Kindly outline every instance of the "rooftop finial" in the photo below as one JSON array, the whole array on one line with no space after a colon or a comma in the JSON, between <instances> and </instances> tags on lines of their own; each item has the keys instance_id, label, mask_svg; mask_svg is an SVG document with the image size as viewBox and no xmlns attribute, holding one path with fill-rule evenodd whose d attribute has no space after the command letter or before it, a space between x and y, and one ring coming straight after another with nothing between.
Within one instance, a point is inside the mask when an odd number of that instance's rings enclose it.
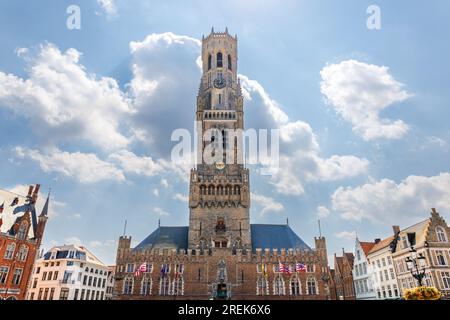
<instances>
[{"instance_id":1,"label":"rooftop finial","mask_svg":"<svg viewBox=\"0 0 450 320\"><path fill-rule=\"evenodd\" d=\"M125 219L124 226L124 230L123 235L125 238L127 225L127 220Z\"/></svg>"},{"instance_id":2,"label":"rooftop finial","mask_svg":"<svg viewBox=\"0 0 450 320\"><path fill-rule=\"evenodd\" d=\"M226 27L225 32L227 35L228 33L228 27Z\"/></svg>"},{"instance_id":3,"label":"rooftop finial","mask_svg":"<svg viewBox=\"0 0 450 320\"><path fill-rule=\"evenodd\" d=\"M320 219L318 219L319 234L320 237L322 237L321 226Z\"/></svg>"},{"instance_id":4,"label":"rooftop finial","mask_svg":"<svg viewBox=\"0 0 450 320\"><path fill-rule=\"evenodd\" d=\"M289 226L289 220L290 219L286 218L286 225Z\"/></svg>"},{"instance_id":5,"label":"rooftop finial","mask_svg":"<svg viewBox=\"0 0 450 320\"><path fill-rule=\"evenodd\" d=\"M160 227L161 223L160 225L161 220L159 218L158 221L158 227Z\"/></svg>"},{"instance_id":6,"label":"rooftop finial","mask_svg":"<svg viewBox=\"0 0 450 320\"><path fill-rule=\"evenodd\" d=\"M214 27L212 26L211 32L213 35L214 31Z\"/></svg>"}]
</instances>

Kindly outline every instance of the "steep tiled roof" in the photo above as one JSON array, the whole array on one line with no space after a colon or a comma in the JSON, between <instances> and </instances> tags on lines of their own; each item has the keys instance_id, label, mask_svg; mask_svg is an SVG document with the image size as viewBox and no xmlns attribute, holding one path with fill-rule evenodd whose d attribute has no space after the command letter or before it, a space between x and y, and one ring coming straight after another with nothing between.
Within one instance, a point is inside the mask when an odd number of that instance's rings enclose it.
<instances>
[{"instance_id":1,"label":"steep tiled roof","mask_svg":"<svg viewBox=\"0 0 450 320\"><path fill-rule=\"evenodd\" d=\"M260 224L252 224L251 229L252 247L254 251L258 248L265 249L295 249L312 250L288 225ZM144 249L163 248L184 249L188 248L188 226L174 227L160 226L139 244L133 249L137 250Z\"/></svg>"},{"instance_id":2,"label":"steep tiled roof","mask_svg":"<svg viewBox=\"0 0 450 320\"><path fill-rule=\"evenodd\" d=\"M407 236L408 233L415 233L416 235L416 246L422 245L426 240L427 233L430 222L430 218L420 222L404 229L399 233L399 237Z\"/></svg>"},{"instance_id":3,"label":"steep tiled roof","mask_svg":"<svg viewBox=\"0 0 450 320\"><path fill-rule=\"evenodd\" d=\"M252 224L251 229L252 247L254 251L256 248L267 249L277 249L279 250L283 248L286 249L295 249L312 250L288 225L262 224Z\"/></svg>"},{"instance_id":4,"label":"steep tiled roof","mask_svg":"<svg viewBox=\"0 0 450 320\"><path fill-rule=\"evenodd\" d=\"M394 237L393 235L389 237L382 240L373 246L369 253L373 253L389 246L392 241L393 241Z\"/></svg>"},{"instance_id":5,"label":"steep tiled roof","mask_svg":"<svg viewBox=\"0 0 450 320\"><path fill-rule=\"evenodd\" d=\"M351 267L352 268L353 268L354 258L354 254L352 253L345 253L347 259Z\"/></svg>"},{"instance_id":6,"label":"steep tiled roof","mask_svg":"<svg viewBox=\"0 0 450 320\"><path fill-rule=\"evenodd\" d=\"M178 226L174 227L164 226L160 226L152 233L133 249L153 249L157 248L162 249L187 249L188 245L188 226Z\"/></svg>"},{"instance_id":7,"label":"steep tiled roof","mask_svg":"<svg viewBox=\"0 0 450 320\"><path fill-rule=\"evenodd\" d=\"M359 242L362 249L366 257L367 257L367 256L372 248L375 246L375 242L361 242L361 241Z\"/></svg>"}]
</instances>

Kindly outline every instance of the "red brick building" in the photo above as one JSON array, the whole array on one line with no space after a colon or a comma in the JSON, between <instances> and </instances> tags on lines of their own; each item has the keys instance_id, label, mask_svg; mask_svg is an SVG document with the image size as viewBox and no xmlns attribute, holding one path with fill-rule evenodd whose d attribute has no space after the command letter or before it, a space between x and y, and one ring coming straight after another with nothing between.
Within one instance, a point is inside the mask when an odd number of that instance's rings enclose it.
<instances>
[{"instance_id":1,"label":"red brick building","mask_svg":"<svg viewBox=\"0 0 450 320\"><path fill-rule=\"evenodd\" d=\"M346 253L343 249L343 256L338 256L334 253L334 269L330 271L331 279L330 283L331 297L332 299L341 300L355 300L356 298L354 287L352 270L353 270L354 257L353 253Z\"/></svg>"},{"instance_id":2,"label":"red brick building","mask_svg":"<svg viewBox=\"0 0 450 320\"><path fill-rule=\"evenodd\" d=\"M36 256L40 246L44 232L47 219L49 200L48 198L39 216L37 216L35 206L38 196L40 185L30 186L26 196L0 189L0 299L17 300L24 300L30 276Z\"/></svg>"}]
</instances>

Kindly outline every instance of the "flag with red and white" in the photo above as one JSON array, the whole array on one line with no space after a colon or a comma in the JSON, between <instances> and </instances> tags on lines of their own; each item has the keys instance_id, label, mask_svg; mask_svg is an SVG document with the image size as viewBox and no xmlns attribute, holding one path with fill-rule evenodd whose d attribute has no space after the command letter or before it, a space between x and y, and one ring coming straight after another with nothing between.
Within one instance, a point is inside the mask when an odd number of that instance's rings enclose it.
<instances>
[{"instance_id":1,"label":"flag with red and white","mask_svg":"<svg viewBox=\"0 0 450 320\"><path fill-rule=\"evenodd\" d=\"M306 266L304 264L300 263L296 263L296 272L306 272Z\"/></svg>"},{"instance_id":2,"label":"flag with red and white","mask_svg":"<svg viewBox=\"0 0 450 320\"><path fill-rule=\"evenodd\" d=\"M284 273L288 274L289 276L292 272L292 271L289 265L290 264L285 264L284 267Z\"/></svg>"},{"instance_id":3,"label":"flag with red and white","mask_svg":"<svg viewBox=\"0 0 450 320\"><path fill-rule=\"evenodd\" d=\"M278 271L278 272L283 273L285 272L285 267L283 263L279 262Z\"/></svg>"},{"instance_id":4,"label":"flag with red and white","mask_svg":"<svg viewBox=\"0 0 450 320\"><path fill-rule=\"evenodd\" d=\"M146 264L145 262L141 264L136 270L134 274L135 277L137 277L143 272L147 272L147 262Z\"/></svg>"}]
</instances>

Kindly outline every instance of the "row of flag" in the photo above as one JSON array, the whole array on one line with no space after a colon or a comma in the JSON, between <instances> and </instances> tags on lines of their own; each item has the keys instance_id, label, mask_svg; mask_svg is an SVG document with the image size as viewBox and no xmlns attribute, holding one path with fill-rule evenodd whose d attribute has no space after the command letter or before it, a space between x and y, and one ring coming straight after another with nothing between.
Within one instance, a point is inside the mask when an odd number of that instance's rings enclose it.
<instances>
[{"instance_id":1,"label":"row of flag","mask_svg":"<svg viewBox=\"0 0 450 320\"><path fill-rule=\"evenodd\" d=\"M150 266L145 262L144 262L135 270L134 275L136 277L140 276L141 273L151 272L151 266ZM160 272L162 277L166 277L169 273L170 269L168 264L163 264L161 267ZM184 265L180 264L175 266L175 277L178 277L179 275L183 274L184 270Z\"/></svg>"},{"instance_id":2,"label":"row of flag","mask_svg":"<svg viewBox=\"0 0 450 320\"><path fill-rule=\"evenodd\" d=\"M279 262L278 266L276 267L276 271L281 273L290 274L294 273L295 272L299 273L308 271L307 270L307 268L304 264L300 263L296 263L295 265L295 269L288 264ZM265 274L266 275L268 274L266 265L265 264L261 264L261 272Z\"/></svg>"}]
</instances>

